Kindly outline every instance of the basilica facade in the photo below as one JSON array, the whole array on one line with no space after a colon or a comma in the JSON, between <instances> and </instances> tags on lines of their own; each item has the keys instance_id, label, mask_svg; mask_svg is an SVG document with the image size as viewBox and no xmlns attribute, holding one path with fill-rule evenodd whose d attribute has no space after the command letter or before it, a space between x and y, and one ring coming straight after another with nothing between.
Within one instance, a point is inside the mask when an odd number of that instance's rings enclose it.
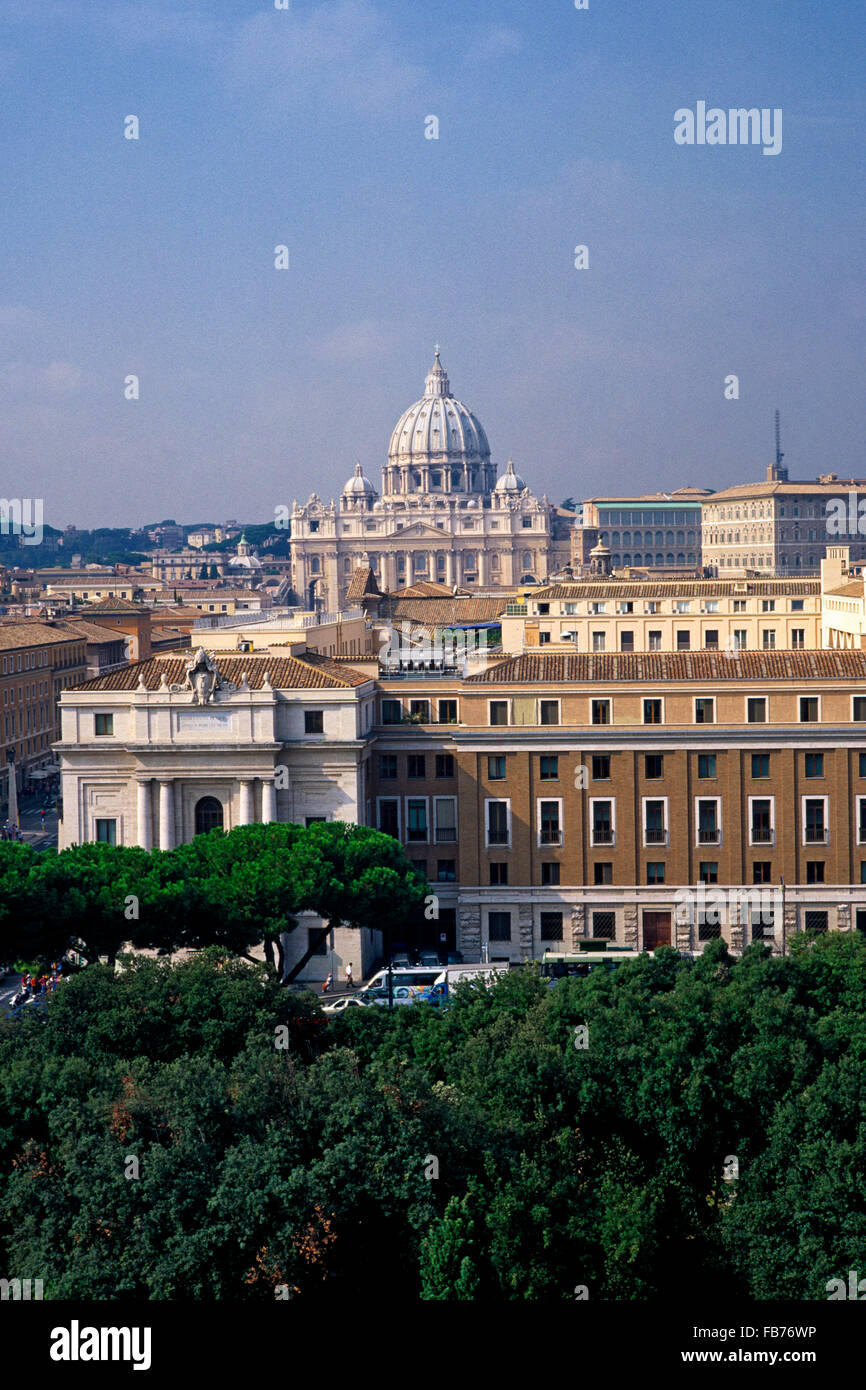
<instances>
[{"instance_id":1,"label":"basilica facade","mask_svg":"<svg viewBox=\"0 0 866 1390\"><path fill-rule=\"evenodd\" d=\"M510 459L498 480L485 430L475 415L453 395L437 349L434 364L426 378L424 395L403 413L392 432L380 495L358 463L337 504L314 495L304 504L294 502L291 515L292 584L299 601L331 611L343 607L354 569L369 566L383 591L392 591L424 580L469 589L484 589L544 581L569 560L570 516L531 492Z\"/></svg>"}]
</instances>

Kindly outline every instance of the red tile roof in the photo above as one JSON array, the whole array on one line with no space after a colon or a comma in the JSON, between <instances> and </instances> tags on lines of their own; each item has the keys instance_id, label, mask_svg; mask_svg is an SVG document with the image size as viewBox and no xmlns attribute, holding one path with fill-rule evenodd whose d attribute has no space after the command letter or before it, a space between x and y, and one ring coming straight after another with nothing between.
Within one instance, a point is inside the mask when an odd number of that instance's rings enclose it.
<instances>
[{"instance_id":1,"label":"red tile roof","mask_svg":"<svg viewBox=\"0 0 866 1390\"><path fill-rule=\"evenodd\" d=\"M303 689L352 688L368 681L371 676L342 665L338 666L327 658L308 651L303 658L250 654L217 657L217 665L220 677L239 685L245 672L251 690L263 689L265 673L269 674L270 684L276 689ZM163 673L168 685L185 683L187 656L167 654L139 662L77 686L76 690L136 690L142 677L148 690L159 690Z\"/></svg>"},{"instance_id":2,"label":"red tile roof","mask_svg":"<svg viewBox=\"0 0 866 1390\"><path fill-rule=\"evenodd\" d=\"M657 685L669 681L686 681L789 680L800 682L818 679L866 680L866 651L848 650L741 652L729 657L724 653L701 652L624 654L564 653L525 654L504 660L478 674L467 678L464 684L546 684L635 682Z\"/></svg>"}]
</instances>

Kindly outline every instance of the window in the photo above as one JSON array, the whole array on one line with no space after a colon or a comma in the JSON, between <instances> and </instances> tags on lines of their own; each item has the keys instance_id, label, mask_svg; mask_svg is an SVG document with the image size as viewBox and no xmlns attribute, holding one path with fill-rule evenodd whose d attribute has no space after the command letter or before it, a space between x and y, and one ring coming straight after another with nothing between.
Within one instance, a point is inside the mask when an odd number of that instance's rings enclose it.
<instances>
[{"instance_id":1,"label":"window","mask_svg":"<svg viewBox=\"0 0 866 1390\"><path fill-rule=\"evenodd\" d=\"M400 723L402 719L402 706L400 700L390 699L383 699L381 702L381 718L383 724L393 724Z\"/></svg>"},{"instance_id":2,"label":"window","mask_svg":"<svg viewBox=\"0 0 866 1390\"><path fill-rule=\"evenodd\" d=\"M715 722L715 704L714 697L697 697L694 702L695 718L695 724L706 724Z\"/></svg>"},{"instance_id":3,"label":"window","mask_svg":"<svg viewBox=\"0 0 866 1390\"><path fill-rule=\"evenodd\" d=\"M706 650L718 650L719 646L719 635L718 630L712 630L706 629L704 636L704 645Z\"/></svg>"},{"instance_id":4,"label":"window","mask_svg":"<svg viewBox=\"0 0 866 1390\"><path fill-rule=\"evenodd\" d=\"M634 633L631 631L620 633L620 648L621 652L630 653L634 651Z\"/></svg>"},{"instance_id":5,"label":"window","mask_svg":"<svg viewBox=\"0 0 866 1390\"><path fill-rule=\"evenodd\" d=\"M594 885L608 885L612 884L612 864L609 862L598 862L593 865L594 873Z\"/></svg>"},{"instance_id":6,"label":"window","mask_svg":"<svg viewBox=\"0 0 866 1390\"><path fill-rule=\"evenodd\" d=\"M592 755L592 776L593 780L610 780L611 759L609 755ZM865 760L866 755L862 755ZM866 775L865 770L863 775Z\"/></svg>"},{"instance_id":7,"label":"window","mask_svg":"<svg viewBox=\"0 0 866 1390\"><path fill-rule=\"evenodd\" d=\"M762 632L762 648L764 651L775 650L776 643L775 639L776 637L775 630L765 629Z\"/></svg>"},{"instance_id":8,"label":"window","mask_svg":"<svg viewBox=\"0 0 866 1390\"><path fill-rule=\"evenodd\" d=\"M427 809L427 798L406 798L406 805L407 819L406 836L407 842L426 842L428 838Z\"/></svg>"},{"instance_id":9,"label":"window","mask_svg":"<svg viewBox=\"0 0 866 1390\"><path fill-rule=\"evenodd\" d=\"M407 758L407 774L410 779L422 779L426 777L426 756L423 754L409 754Z\"/></svg>"},{"instance_id":10,"label":"window","mask_svg":"<svg viewBox=\"0 0 866 1390\"><path fill-rule=\"evenodd\" d=\"M824 776L824 753L805 753L805 776L808 778L820 778Z\"/></svg>"},{"instance_id":11,"label":"window","mask_svg":"<svg viewBox=\"0 0 866 1390\"><path fill-rule=\"evenodd\" d=\"M804 599L791 599L791 612L800 612L804 611Z\"/></svg>"},{"instance_id":12,"label":"window","mask_svg":"<svg viewBox=\"0 0 866 1390\"><path fill-rule=\"evenodd\" d=\"M508 702L504 700L489 701L489 722L491 726L504 726L508 724Z\"/></svg>"},{"instance_id":13,"label":"window","mask_svg":"<svg viewBox=\"0 0 866 1390\"><path fill-rule=\"evenodd\" d=\"M751 756L751 774L753 779L762 779L769 778L770 774L770 755L767 753L753 753Z\"/></svg>"},{"instance_id":14,"label":"window","mask_svg":"<svg viewBox=\"0 0 866 1390\"><path fill-rule=\"evenodd\" d=\"M804 916L804 922L805 930L813 932L826 932L828 928L828 912L825 910L806 910Z\"/></svg>"},{"instance_id":15,"label":"window","mask_svg":"<svg viewBox=\"0 0 866 1390\"><path fill-rule=\"evenodd\" d=\"M455 797L434 797L434 838L437 843L452 843L457 841L457 802Z\"/></svg>"},{"instance_id":16,"label":"window","mask_svg":"<svg viewBox=\"0 0 866 1390\"><path fill-rule=\"evenodd\" d=\"M858 775L861 777L866 777L866 753L860 752L858 759Z\"/></svg>"},{"instance_id":17,"label":"window","mask_svg":"<svg viewBox=\"0 0 866 1390\"><path fill-rule=\"evenodd\" d=\"M856 930L861 933L866 933L866 909L857 908L855 918ZM866 866L861 864L861 882L865 881L862 871Z\"/></svg>"},{"instance_id":18,"label":"window","mask_svg":"<svg viewBox=\"0 0 866 1390\"><path fill-rule=\"evenodd\" d=\"M454 756L451 754L437 754L435 758L435 775L437 779L451 779L455 776L454 769Z\"/></svg>"},{"instance_id":19,"label":"window","mask_svg":"<svg viewBox=\"0 0 866 1390\"><path fill-rule=\"evenodd\" d=\"M749 797L750 835L750 845L774 844L774 798L763 798Z\"/></svg>"},{"instance_id":20,"label":"window","mask_svg":"<svg viewBox=\"0 0 866 1390\"><path fill-rule=\"evenodd\" d=\"M663 775L663 754L646 754L644 760L645 779L652 780L662 779Z\"/></svg>"},{"instance_id":21,"label":"window","mask_svg":"<svg viewBox=\"0 0 866 1390\"><path fill-rule=\"evenodd\" d=\"M706 884L716 884L718 881L718 861L701 861L699 867L699 881Z\"/></svg>"},{"instance_id":22,"label":"window","mask_svg":"<svg viewBox=\"0 0 866 1390\"><path fill-rule=\"evenodd\" d=\"M667 811L665 799L651 799L643 798L644 814L644 845L663 845L667 843Z\"/></svg>"},{"instance_id":23,"label":"window","mask_svg":"<svg viewBox=\"0 0 866 1390\"><path fill-rule=\"evenodd\" d=\"M491 911L488 915L488 936L490 941L511 941L511 912Z\"/></svg>"},{"instance_id":24,"label":"window","mask_svg":"<svg viewBox=\"0 0 866 1390\"><path fill-rule=\"evenodd\" d=\"M734 629L733 634L733 647L734 651L741 651L747 649L747 630L743 629Z\"/></svg>"},{"instance_id":25,"label":"window","mask_svg":"<svg viewBox=\"0 0 866 1390\"><path fill-rule=\"evenodd\" d=\"M610 724L610 705L611 703L609 699L595 699L591 701L591 723L594 725L605 725Z\"/></svg>"},{"instance_id":26,"label":"window","mask_svg":"<svg viewBox=\"0 0 866 1390\"><path fill-rule=\"evenodd\" d=\"M661 650L662 642L662 632L659 630L650 630L648 637L648 645L650 651L657 651Z\"/></svg>"},{"instance_id":27,"label":"window","mask_svg":"<svg viewBox=\"0 0 866 1390\"><path fill-rule=\"evenodd\" d=\"M539 700L539 721L540 725L558 725L560 721L559 699Z\"/></svg>"},{"instance_id":28,"label":"window","mask_svg":"<svg viewBox=\"0 0 866 1390\"><path fill-rule=\"evenodd\" d=\"M614 816L614 804L612 800L590 798L591 836L591 844L595 846L613 844L615 827Z\"/></svg>"},{"instance_id":29,"label":"window","mask_svg":"<svg viewBox=\"0 0 866 1390\"><path fill-rule=\"evenodd\" d=\"M97 819L95 824L96 836L96 842L114 845L117 843L116 836L116 819Z\"/></svg>"},{"instance_id":30,"label":"window","mask_svg":"<svg viewBox=\"0 0 866 1390\"><path fill-rule=\"evenodd\" d=\"M852 703L852 718L854 722L862 722L866 721L866 697L862 696L854 696Z\"/></svg>"},{"instance_id":31,"label":"window","mask_svg":"<svg viewBox=\"0 0 866 1390\"><path fill-rule=\"evenodd\" d=\"M643 699L643 720L644 724L661 724L662 720L662 709L663 703L660 698Z\"/></svg>"},{"instance_id":32,"label":"window","mask_svg":"<svg viewBox=\"0 0 866 1390\"><path fill-rule=\"evenodd\" d=\"M452 882L456 881L456 861L453 859L439 859L437 862L437 882Z\"/></svg>"},{"instance_id":33,"label":"window","mask_svg":"<svg viewBox=\"0 0 866 1390\"><path fill-rule=\"evenodd\" d=\"M793 650L803 650L805 647L805 629L795 628L791 632L791 646Z\"/></svg>"},{"instance_id":34,"label":"window","mask_svg":"<svg viewBox=\"0 0 866 1390\"><path fill-rule=\"evenodd\" d=\"M414 699L410 701L409 710L410 718L412 718L417 722L426 723L430 723L430 704L429 700L423 699Z\"/></svg>"},{"instance_id":35,"label":"window","mask_svg":"<svg viewBox=\"0 0 866 1390\"><path fill-rule=\"evenodd\" d=\"M762 599L761 604L761 609L762 613L771 613L775 611L775 600L771 599Z\"/></svg>"},{"instance_id":36,"label":"window","mask_svg":"<svg viewBox=\"0 0 866 1390\"><path fill-rule=\"evenodd\" d=\"M631 615L634 611L634 605L633 601L621 601L617 606L618 612L622 615Z\"/></svg>"},{"instance_id":37,"label":"window","mask_svg":"<svg viewBox=\"0 0 866 1390\"><path fill-rule=\"evenodd\" d=\"M562 843L561 811L561 800L539 800L538 807L539 845L558 845Z\"/></svg>"},{"instance_id":38,"label":"window","mask_svg":"<svg viewBox=\"0 0 866 1390\"><path fill-rule=\"evenodd\" d=\"M866 797L862 796L858 796L855 800L857 827L857 844L866 844Z\"/></svg>"},{"instance_id":39,"label":"window","mask_svg":"<svg viewBox=\"0 0 866 1390\"><path fill-rule=\"evenodd\" d=\"M738 613L744 613L747 609L747 604L745 600L733 600L733 612Z\"/></svg>"},{"instance_id":40,"label":"window","mask_svg":"<svg viewBox=\"0 0 866 1390\"><path fill-rule=\"evenodd\" d=\"M747 723L763 723L767 722L767 702L766 697L749 697L747 700Z\"/></svg>"},{"instance_id":41,"label":"window","mask_svg":"<svg viewBox=\"0 0 866 1390\"><path fill-rule=\"evenodd\" d=\"M591 928L592 938L598 940L614 940L616 933L616 915L613 910L593 911L591 918Z\"/></svg>"},{"instance_id":42,"label":"window","mask_svg":"<svg viewBox=\"0 0 866 1390\"><path fill-rule=\"evenodd\" d=\"M558 756L541 756L540 761L540 779L547 780L557 779L559 775L558 768L559 761Z\"/></svg>"},{"instance_id":43,"label":"window","mask_svg":"<svg viewBox=\"0 0 866 1390\"><path fill-rule=\"evenodd\" d=\"M799 700L799 716L800 722L818 722L819 716L819 701L818 697L803 697L801 696Z\"/></svg>"},{"instance_id":44,"label":"window","mask_svg":"<svg viewBox=\"0 0 866 1390\"><path fill-rule=\"evenodd\" d=\"M823 843L828 843L827 822L827 809L828 799L824 797L803 797L803 824L804 844Z\"/></svg>"},{"instance_id":45,"label":"window","mask_svg":"<svg viewBox=\"0 0 866 1390\"><path fill-rule=\"evenodd\" d=\"M95 735L112 735L114 731L113 720L113 714L109 713L98 713L94 715L95 727Z\"/></svg>"},{"instance_id":46,"label":"window","mask_svg":"<svg viewBox=\"0 0 866 1390\"><path fill-rule=\"evenodd\" d=\"M825 881L825 865L823 861L806 861L806 868L807 872L806 879L807 884L823 884Z\"/></svg>"},{"instance_id":47,"label":"window","mask_svg":"<svg viewBox=\"0 0 866 1390\"><path fill-rule=\"evenodd\" d=\"M677 630L676 635L676 648L677 652L690 650L690 632L687 630Z\"/></svg>"},{"instance_id":48,"label":"window","mask_svg":"<svg viewBox=\"0 0 866 1390\"><path fill-rule=\"evenodd\" d=\"M542 886L558 886L560 883L560 863L552 861L541 861L541 882Z\"/></svg>"},{"instance_id":49,"label":"window","mask_svg":"<svg viewBox=\"0 0 866 1390\"><path fill-rule=\"evenodd\" d=\"M307 928L307 947L313 956L327 956L328 952L328 943L329 931L324 931L320 928Z\"/></svg>"},{"instance_id":50,"label":"window","mask_svg":"<svg viewBox=\"0 0 866 1390\"><path fill-rule=\"evenodd\" d=\"M697 840L698 845L712 844L717 846L721 841L719 818L720 798L696 798L695 805Z\"/></svg>"},{"instance_id":51,"label":"window","mask_svg":"<svg viewBox=\"0 0 866 1390\"><path fill-rule=\"evenodd\" d=\"M539 935L542 940L555 941L563 941L563 912L541 911L540 916L540 930Z\"/></svg>"},{"instance_id":52,"label":"window","mask_svg":"<svg viewBox=\"0 0 866 1390\"><path fill-rule=\"evenodd\" d=\"M716 767L717 757L716 753L698 754L698 779L714 779L717 775Z\"/></svg>"},{"instance_id":53,"label":"window","mask_svg":"<svg viewBox=\"0 0 866 1390\"><path fill-rule=\"evenodd\" d=\"M503 755L492 755L488 757L488 778L491 780L500 780L506 778L506 757Z\"/></svg>"},{"instance_id":54,"label":"window","mask_svg":"<svg viewBox=\"0 0 866 1390\"><path fill-rule=\"evenodd\" d=\"M425 879L427 878L427 861L425 860L411 858L410 862L415 872L420 876Z\"/></svg>"},{"instance_id":55,"label":"window","mask_svg":"<svg viewBox=\"0 0 866 1390\"><path fill-rule=\"evenodd\" d=\"M397 756L394 754L384 754L379 756L379 778L383 780L395 779L397 776Z\"/></svg>"},{"instance_id":56,"label":"window","mask_svg":"<svg viewBox=\"0 0 866 1390\"><path fill-rule=\"evenodd\" d=\"M446 724L457 724L457 701L452 699L440 699L438 702L438 722Z\"/></svg>"},{"instance_id":57,"label":"window","mask_svg":"<svg viewBox=\"0 0 866 1390\"><path fill-rule=\"evenodd\" d=\"M505 800L488 800L486 804L487 808L487 845L510 845L510 802Z\"/></svg>"},{"instance_id":58,"label":"window","mask_svg":"<svg viewBox=\"0 0 866 1390\"><path fill-rule=\"evenodd\" d=\"M718 910L712 910L708 912L698 912L697 917L697 924L698 940L703 942L721 938L722 933Z\"/></svg>"},{"instance_id":59,"label":"window","mask_svg":"<svg viewBox=\"0 0 866 1390\"><path fill-rule=\"evenodd\" d=\"M592 650L597 653L605 651L605 633L602 631L592 631Z\"/></svg>"},{"instance_id":60,"label":"window","mask_svg":"<svg viewBox=\"0 0 866 1390\"><path fill-rule=\"evenodd\" d=\"M665 864L662 862L648 862L646 866L646 880L647 884L663 884L665 881Z\"/></svg>"},{"instance_id":61,"label":"window","mask_svg":"<svg viewBox=\"0 0 866 1390\"><path fill-rule=\"evenodd\" d=\"M754 884L763 884L771 882L771 861L754 861L752 868L752 880Z\"/></svg>"},{"instance_id":62,"label":"window","mask_svg":"<svg viewBox=\"0 0 866 1390\"><path fill-rule=\"evenodd\" d=\"M491 886L506 886L508 883L508 863L503 861L492 861L489 865L489 881Z\"/></svg>"}]
</instances>

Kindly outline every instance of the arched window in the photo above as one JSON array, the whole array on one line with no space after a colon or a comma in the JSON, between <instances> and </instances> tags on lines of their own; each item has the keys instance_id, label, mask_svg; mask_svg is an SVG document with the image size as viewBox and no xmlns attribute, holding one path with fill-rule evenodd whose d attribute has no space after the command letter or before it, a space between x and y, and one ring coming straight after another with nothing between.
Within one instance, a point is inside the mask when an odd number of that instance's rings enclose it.
<instances>
[{"instance_id":1,"label":"arched window","mask_svg":"<svg viewBox=\"0 0 866 1390\"><path fill-rule=\"evenodd\" d=\"M523 567L528 573L532 568L532 554L527 550L523 555Z\"/></svg>"},{"instance_id":2,"label":"arched window","mask_svg":"<svg viewBox=\"0 0 866 1390\"><path fill-rule=\"evenodd\" d=\"M682 567L685 563L685 557L684 553L680 552L677 556L677 564Z\"/></svg>"},{"instance_id":3,"label":"arched window","mask_svg":"<svg viewBox=\"0 0 866 1390\"><path fill-rule=\"evenodd\" d=\"M631 532L627 530L623 532L622 541L623 545L627 546L631 544Z\"/></svg>"},{"instance_id":4,"label":"arched window","mask_svg":"<svg viewBox=\"0 0 866 1390\"><path fill-rule=\"evenodd\" d=\"M674 565L674 557L673 553L667 553L666 558L666 563L669 567Z\"/></svg>"},{"instance_id":5,"label":"arched window","mask_svg":"<svg viewBox=\"0 0 866 1390\"><path fill-rule=\"evenodd\" d=\"M206 833L215 828L223 828L223 808L221 802L214 797L208 796L200 799L197 803L195 809L195 835Z\"/></svg>"},{"instance_id":6,"label":"arched window","mask_svg":"<svg viewBox=\"0 0 866 1390\"><path fill-rule=\"evenodd\" d=\"M681 545L685 544L685 538L683 530L679 530L676 534L676 544Z\"/></svg>"},{"instance_id":7,"label":"arched window","mask_svg":"<svg viewBox=\"0 0 866 1390\"><path fill-rule=\"evenodd\" d=\"M630 566L632 562L630 553L624 553L622 562L624 566Z\"/></svg>"},{"instance_id":8,"label":"arched window","mask_svg":"<svg viewBox=\"0 0 866 1390\"><path fill-rule=\"evenodd\" d=\"M657 553L655 557L655 565L659 566L663 565L663 556L661 553Z\"/></svg>"},{"instance_id":9,"label":"arched window","mask_svg":"<svg viewBox=\"0 0 866 1390\"><path fill-rule=\"evenodd\" d=\"M634 565L642 565L642 556L640 552L634 554Z\"/></svg>"},{"instance_id":10,"label":"arched window","mask_svg":"<svg viewBox=\"0 0 866 1390\"><path fill-rule=\"evenodd\" d=\"M665 543L668 545L672 545L674 542L674 535L673 531L667 531L666 534Z\"/></svg>"},{"instance_id":11,"label":"arched window","mask_svg":"<svg viewBox=\"0 0 866 1390\"><path fill-rule=\"evenodd\" d=\"M614 547L618 547L620 544L620 535L619 531L613 531L611 534L611 538L609 544ZM601 536L602 543L608 544L606 533L603 532Z\"/></svg>"},{"instance_id":12,"label":"arched window","mask_svg":"<svg viewBox=\"0 0 866 1390\"><path fill-rule=\"evenodd\" d=\"M655 536L655 542L656 546L660 546L664 543L663 538L663 533L660 531L656 531Z\"/></svg>"}]
</instances>

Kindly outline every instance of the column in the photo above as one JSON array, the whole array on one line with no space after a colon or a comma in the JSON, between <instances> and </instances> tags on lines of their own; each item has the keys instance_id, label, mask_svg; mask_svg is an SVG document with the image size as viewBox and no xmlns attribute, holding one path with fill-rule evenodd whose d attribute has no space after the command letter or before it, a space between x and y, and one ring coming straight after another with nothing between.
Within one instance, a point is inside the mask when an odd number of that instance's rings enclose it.
<instances>
[{"instance_id":1,"label":"column","mask_svg":"<svg viewBox=\"0 0 866 1390\"><path fill-rule=\"evenodd\" d=\"M240 797L239 824L244 825L252 823L253 819L252 780L241 780L240 785Z\"/></svg>"},{"instance_id":2,"label":"column","mask_svg":"<svg viewBox=\"0 0 866 1390\"><path fill-rule=\"evenodd\" d=\"M455 559L453 551L449 550L446 554L446 582L452 586L455 584Z\"/></svg>"},{"instance_id":3,"label":"column","mask_svg":"<svg viewBox=\"0 0 866 1390\"><path fill-rule=\"evenodd\" d=\"M173 782L161 780L159 786L159 848L164 851L174 848L174 807Z\"/></svg>"},{"instance_id":4,"label":"column","mask_svg":"<svg viewBox=\"0 0 866 1390\"><path fill-rule=\"evenodd\" d=\"M482 538L482 547L478 553L478 565L477 569L479 586L482 587L487 584L487 556L483 547L484 541Z\"/></svg>"},{"instance_id":5,"label":"column","mask_svg":"<svg viewBox=\"0 0 866 1390\"><path fill-rule=\"evenodd\" d=\"M276 795L276 789L274 779L270 777L262 779L262 823L270 823L277 820Z\"/></svg>"},{"instance_id":6,"label":"column","mask_svg":"<svg viewBox=\"0 0 866 1390\"><path fill-rule=\"evenodd\" d=\"M152 847L151 816L151 785L149 780L138 781L137 788L137 840L139 847L149 851Z\"/></svg>"}]
</instances>

